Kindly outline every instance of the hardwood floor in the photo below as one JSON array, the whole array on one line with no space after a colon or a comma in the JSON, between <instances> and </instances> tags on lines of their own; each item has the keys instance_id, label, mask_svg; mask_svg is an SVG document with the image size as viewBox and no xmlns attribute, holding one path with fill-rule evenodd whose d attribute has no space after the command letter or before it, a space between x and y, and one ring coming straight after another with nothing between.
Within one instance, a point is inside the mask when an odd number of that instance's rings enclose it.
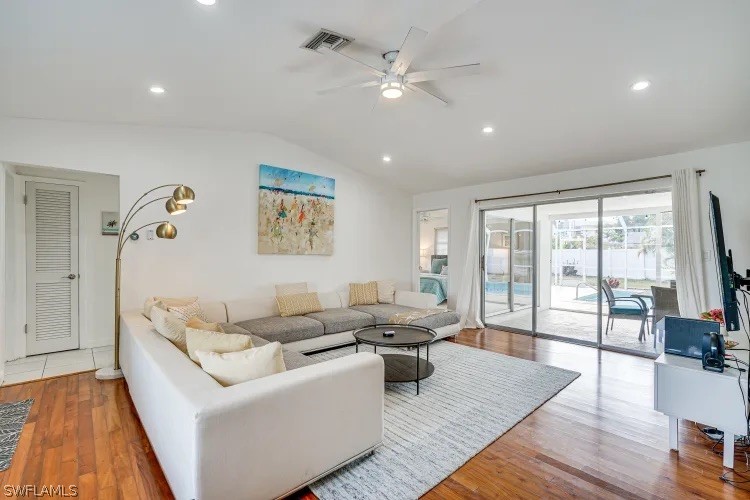
<instances>
[{"instance_id":1,"label":"hardwood floor","mask_svg":"<svg viewBox=\"0 0 750 500\"><path fill-rule=\"evenodd\" d=\"M653 411L653 361L580 346L492 330L462 331L456 342L582 372L582 376L425 495L427 499L519 497L586 498L750 498L749 486L734 487L718 480L723 471L721 456L711 452L711 445L690 422L681 422L680 453L668 452L667 418ZM136 414L123 381L97 382L92 372L0 388L0 401L16 401L31 397L36 398L10 469L0 473L1 485L77 485L82 498L171 498L171 493ZM307 489L294 496L309 499L316 497ZM737 469L746 469L738 453Z\"/></svg>"},{"instance_id":2,"label":"hardwood floor","mask_svg":"<svg viewBox=\"0 0 750 500\"><path fill-rule=\"evenodd\" d=\"M1 495L7 496L5 486L35 485L40 493L42 485L65 486L75 485L81 499L143 499L172 498L171 492L138 418L123 381L98 382L92 371L79 374L37 381L0 388L0 402L20 401L31 397L35 400L9 469L0 473Z\"/></svg>"}]
</instances>

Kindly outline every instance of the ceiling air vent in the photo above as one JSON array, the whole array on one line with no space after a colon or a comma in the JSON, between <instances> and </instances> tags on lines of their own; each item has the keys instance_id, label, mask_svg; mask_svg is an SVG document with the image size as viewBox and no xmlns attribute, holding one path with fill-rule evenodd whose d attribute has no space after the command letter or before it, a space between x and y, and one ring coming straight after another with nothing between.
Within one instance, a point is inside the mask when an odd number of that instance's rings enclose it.
<instances>
[{"instance_id":1,"label":"ceiling air vent","mask_svg":"<svg viewBox=\"0 0 750 500\"><path fill-rule=\"evenodd\" d=\"M353 41L353 38L345 36L327 29L322 29L306 41L301 47L311 50L316 51L319 47L324 46L332 50L338 50Z\"/></svg>"}]
</instances>

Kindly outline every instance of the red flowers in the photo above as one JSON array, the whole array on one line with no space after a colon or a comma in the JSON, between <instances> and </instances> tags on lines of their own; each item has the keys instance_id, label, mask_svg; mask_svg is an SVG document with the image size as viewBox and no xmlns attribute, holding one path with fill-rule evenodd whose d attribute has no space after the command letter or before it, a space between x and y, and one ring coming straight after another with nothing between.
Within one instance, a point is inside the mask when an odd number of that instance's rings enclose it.
<instances>
[{"instance_id":1,"label":"red flowers","mask_svg":"<svg viewBox=\"0 0 750 500\"><path fill-rule=\"evenodd\" d=\"M705 320L709 320L719 322L722 326L724 323L724 318L723 309L716 308L700 314L700 318Z\"/></svg>"}]
</instances>

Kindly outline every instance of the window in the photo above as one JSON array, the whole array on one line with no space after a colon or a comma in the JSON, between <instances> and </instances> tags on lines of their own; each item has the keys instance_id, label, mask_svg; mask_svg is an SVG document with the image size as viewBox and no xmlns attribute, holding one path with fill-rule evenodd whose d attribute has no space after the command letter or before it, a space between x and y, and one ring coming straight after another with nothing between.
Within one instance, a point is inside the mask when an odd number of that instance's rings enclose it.
<instances>
[{"instance_id":1,"label":"window","mask_svg":"<svg viewBox=\"0 0 750 500\"><path fill-rule=\"evenodd\" d=\"M435 238L434 253L437 255L448 255L448 228L435 228Z\"/></svg>"}]
</instances>

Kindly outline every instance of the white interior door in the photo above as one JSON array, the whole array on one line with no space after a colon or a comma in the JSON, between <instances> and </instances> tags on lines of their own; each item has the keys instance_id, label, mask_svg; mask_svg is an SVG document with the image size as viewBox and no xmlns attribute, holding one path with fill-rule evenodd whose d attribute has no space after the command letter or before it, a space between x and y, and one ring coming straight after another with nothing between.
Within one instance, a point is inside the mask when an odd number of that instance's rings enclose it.
<instances>
[{"instance_id":1,"label":"white interior door","mask_svg":"<svg viewBox=\"0 0 750 500\"><path fill-rule=\"evenodd\" d=\"M27 282L26 290L27 318L27 356L79 348L79 278L78 245L79 235L78 212L78 188L74 186L30 182L26 182L26 244Z\"/></svg>"}]
</instances>

